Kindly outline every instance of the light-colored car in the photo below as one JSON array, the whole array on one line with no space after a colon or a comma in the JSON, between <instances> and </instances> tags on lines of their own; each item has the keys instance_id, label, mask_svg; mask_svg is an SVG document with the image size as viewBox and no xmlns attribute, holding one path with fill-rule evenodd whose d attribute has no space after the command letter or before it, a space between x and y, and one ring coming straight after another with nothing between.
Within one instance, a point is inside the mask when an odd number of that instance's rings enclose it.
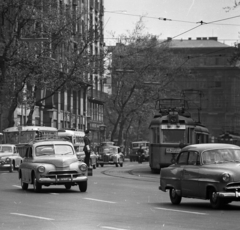
<instances>
[{"instance_id":1,"label":"light-colored car","mask_svg":"<svg viewBox=\"0 0 240 230\"><path fill-rule=\"evenodd\" d=\"M44 141L36 141L32 143L27 145L25 156L22 163L19 168L19 178L21 181L21 185L23 190L27 190L29 185L29 184L33 184L33 187L36 192L39 192L43 186L58 185L64 185L66 189L70 189L72 185L73 186L79 186L80 191L84 193L87 189L88 173L88 168L86 164L78 160L73 146L71 142L60 140L53 140L49 139Z\"/></svg>"},{"instance_id":2,"label":"light-colored car","mask_svg":"<svg viewBox=\"0 0 240 230\"><path fill-rule=\"evenodd\" d=\"M122 168L124 160L124 155L121 153L120 148L119 146L109 145L100 146L99 149L97 161L97 168L100 164L102 168L105 164L112 164L116 165L117 168L119 164Z\"/></svg>"},{"instance_id":3,"label":"light-colored car","mask_svg":"<svg viewBox=\"0 0 240 230\"><path fill-rule=\"evenodd\" d=\"M12 172L18 168L19 168L20 164L21 164L23 159L22 158L19 154L15 145L11 144L1 144L0 147L0 170L7 170L10 172Z\"/></svg>"},{"instance_id":4,"label":"light-colored car","mask_svg":"<svg viewBox=\"0 0 240 230\"><path fill-rule=\"evenodd\" d=\"M190 145L182 149L177 158L176 163L166 168L162 168L160 174L160 184L159 189L163 191L169 190L170 199L172 204L176 205L180 204L182 197L203 199L210 200L211 207L217 209L233 201L240 201L240 147L235 145L225 144L197 144L193 145Z\"/></svg>"},{"instance_id":5,"label":"light-colored car","mask_svg":"<svg viewBox=\"0 0 240 230\"><path fill-rule=\"evenodd\" d=\"M84 146L74 146L78 160L84 162L85 156L85 152L83 150ZM96 169L97 161L97 154L95 154L92 150L90 156L90 160L89 164L91 168L92 167L94 169Z\"/></svg>"}]
</instances>

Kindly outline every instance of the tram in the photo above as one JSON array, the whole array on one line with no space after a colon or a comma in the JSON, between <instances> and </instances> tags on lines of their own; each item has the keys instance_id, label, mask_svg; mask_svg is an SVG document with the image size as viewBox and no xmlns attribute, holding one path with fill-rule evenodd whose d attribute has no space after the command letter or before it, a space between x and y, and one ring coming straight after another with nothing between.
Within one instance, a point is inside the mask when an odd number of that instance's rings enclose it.
<instances>
[{"instance_id":1,"label":"tram","mask_svg":"<svg viewBox=\"0 0 240 230\"><path fill-rule=\"evenodd\" d=\"M53 127L41 126L20 126L16 127L10 127L3 130L3 135L4 143L9 144L14 144L17 146L19 153L21 157L24 157L26 148L25 145L30 142L32 141L44 139L57 138L57 129Z\"/></svg>"},{"instance_id":2,"label":"tram","mask_svg":"<svg viewBox=\"0 0 240 230\"><path fill-rule=\"evenodd\" d=\"M149 126L150 130L149 162L150 167L152 172L156 173L160 172L162 167L166 167L174 163L177 156L181 149L182 148L190 144L207 143L209 142L209 130L198 122L194 121L190 114L186 109L186 101L182 99L160 99L159 102L159 114L155 115Z\"/></svg>"},{"instance_id":3,"label":"tram","mask_svg":"<svg viewBox=\"0 0 240 230\"><path fill-rule=\"evenodd\" d=\"M235 133L225 132L223 133L218 136L216 141L214 142L221 143L225 143L232 144L240 146L240 135Z\"/></svg>"}]
</instances>

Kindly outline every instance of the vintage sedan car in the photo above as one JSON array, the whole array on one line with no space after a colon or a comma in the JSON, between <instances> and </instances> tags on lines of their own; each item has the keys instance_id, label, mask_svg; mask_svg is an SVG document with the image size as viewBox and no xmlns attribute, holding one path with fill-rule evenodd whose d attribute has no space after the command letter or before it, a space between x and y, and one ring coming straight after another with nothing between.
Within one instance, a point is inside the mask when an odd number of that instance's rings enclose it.
<instances>
[{"instance_id":1,"label":"vintage sedan car","mask_svg":"<svg viewBox=\"0 0 240 230\"><path fill-rule=\"evenodd\" d=\"M120 164L121 168L123 166L124 156L121 152L119 146L109 145L102 145L104 146L100 146L98 151L97 166L98 168L98 165L101 165L102 168L105 164L114 164L117 168Z\"/></svg>"},{"instance_id":2,"label":"vintage sedan car","mask_svg":"<svg viewBox=\"0 0 240 230\"><path fill-rule=\"evenodd\" d=\"M78 160L73 145L67 141L50 139L48 140L36 141L26 146L26 152L23 161L18 170L19 174L19 178L21 181L21 186L23 190L27 190L29 185L29 184L33 184L33 189L37 192L41 191L42 186L59 185L64 185L66 189L70 189L72 185L73 186L79 186L80 191L84 193L87 189L88 173L88 168L86 164Z\"/></svg>"},{"instance_id":3,"label":"vintage sedan car","mask_svg":"<svg viewBox=\"0 0 240 230\"><path fill-rule=\"evenodd\" d=\"M15 145L11 144L1 144L0 147L0 170L7 170L10 172L12 172L18 168L19 168L20 164L21 164L23 159L22 158L19 154L19 153Z\"/></svg>"},{"instance_id":4,"label":"vintage sedan car","mask_svg":"<svg viewBox=\"0 0 240 230\"><path fill-rule=\"evenodd\" d=\"M78 160L84 162L85 156L85 152L83 151L83 147L85 146L74 146ZM94 169L96 169L97 161L97 154L95 152L91 151L89 164L91 168L92 167Z\"/></svg>"},{"instance_id":5,"label":"vintage sedan car","mask_svg":"<svg viewBox=\"0 0 240 230\"><path fill-rule=\"evenodd\" d=\"M202 144L190 145L182 149L178 156L175 164L173 164L166 168L162 168L160 174L160 184L159 189L165 192L169 190L170 199L172 204L176 205L180 204L182 197L203 199L210 200L212 208L217 209L233 201L240 201L240 147L235 145L227 144L216 144L210 143L208 144Z\"/></svg>"}]
</instances>

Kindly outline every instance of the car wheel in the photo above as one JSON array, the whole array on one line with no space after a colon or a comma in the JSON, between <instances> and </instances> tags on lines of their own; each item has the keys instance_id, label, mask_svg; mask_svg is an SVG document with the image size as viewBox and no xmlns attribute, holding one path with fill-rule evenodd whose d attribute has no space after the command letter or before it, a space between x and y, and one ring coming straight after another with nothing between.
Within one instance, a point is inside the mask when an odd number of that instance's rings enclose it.
<instances>
[{"instance_id":1,"label":"car wheel","mask_svg":"<svg viewBox=\"0 0 240 230\"><path fill-rule=\"evenodd\" d=\"M35 192L40 192L42 187L42 186L37 180L35 174L33 176L33 188Z\"/></svg>"},{"instance_id":2,"label":"car wheel","mask_svg":"<svg viewBox=\"0 0 240 230\"><path fill-rule=\"evenodd\" d=\"M105 164L101 164L101 167L105 166L103 165Z\"/></svg>"},{"instance_id":3,"label":"car wheel","mask_svg":"<svg viewBox=\"0 0 240 230\"><path fill-rule=\"evenodd\" d=\"M222 208L220 207L224 204L223 203L222 199L218 197L216 192L215 189L210 189L209 193L210 203L212 207L212 208L217 209Z\"/></svg>"},{"instance_id":4,"label":"car wheel","mask_svg":"<svg viewBox=\"0 0 240 230\"><path fill-rule=\"evenodd\" d=\"M28 188L28 184L24 182L23 181L22 176L21 179L21 184L22 190L27 190Z\"/></svg>"},{"instance_id":5,"label":"car wheel","mask_svg":"<svg viewBox=\"0 0 240 230\"><path fill-rule=\"evenodd\" d=\"M96 165L97 168L99 166L97 162Z\"/></svg>"},{"instance_id":6,"label":"car wheel","mask_svg":"<svg viewBox=\"0 0 240 230\"><path fill-rule=\"evenodd\" d=\"M96 165L94 163L93 168L94 169L96 169Z\"/></svg>"},{"instance_id":7,"label":"car wheel","mask_svg":"<svg viewBox=\"0 0 240 230\"><path fill-rule=\"evenodd\" d=\"M65 188L68 190L72 189L71 188L71 185L69 184L65 184Z\"/></svg>"},{"instance_id":8,"label":"car wheel","mask_svg":"<svg viewBox=\"0 0 240 230\"><path fill-rule=\"evenodd\" d=\"M123 163L120 163L120 167L123 167Z\"/></svg>"},{"instance_id":9,"label":"car wheel","mask_svg":"<svg viewBox=\"0 0 240 230\"><path fill-rule=\"evenodd\" d=\"M182 196L181 198L181 196L177 194L176 190L173 188L171 188L169 192L171 202L173 203L171 204L177 205L181 203Z\"/></svg>"},{"instance_id":10,"label":"car wheel","mask_svg":"<svg viewBox=\"0 0 240 230\"><path fill-rule=\"evenodd\" d=\"M117 166L115 167L118 167L118 163L114 164Z\"/></svg>"},{"instance_id":11,"label":"car wheel","mask_svg":"<svg viewBox=\"0 0 240 230\"><path fill-rule=\"evenodd\" d=\"M15 167L15 166L14 162L11 162L9 170L9 172L13 172Z\"/></svg>"},{"instance_id":12,"label":"car wheel","mask_svg":"<svg viewBox=\"0 0 240 230\"><path fill-rule=\"evenodd\" d=\"M82 181L84 182L80 182L79 185L79 190L82 192L86 192L87 188L87 181Z\"/></svg>"}]
</instances>

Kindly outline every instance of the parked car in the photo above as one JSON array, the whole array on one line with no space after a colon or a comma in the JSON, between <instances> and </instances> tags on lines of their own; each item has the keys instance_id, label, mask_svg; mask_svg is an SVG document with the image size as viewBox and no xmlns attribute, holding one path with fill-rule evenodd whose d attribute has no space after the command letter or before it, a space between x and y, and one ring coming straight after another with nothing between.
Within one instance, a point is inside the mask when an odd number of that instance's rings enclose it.
<instances>
[{"instance_id":1,"label":"parked car","mask_svg":"<svg viewBox=\"0 0 240 230\"><path fill-rule=\"evenodd\" d=\"M240 201L240 147L235 145L227 144L214 144L200 144L190 145L182 149L177 158L176 163L166 168L162 168L160 174L160 184L159 189L165 192L169 190L170 199L172 204L176 205L180 204L182 197L203 199L210 200L212 208L216 209L221 207L234 201Z\"/></svg>"},{"instance_id":2,"label":"parked car","mask_svg":"<svg viewBox=\"0 0 240 230\"><path fill-rule=\"evenodd\" d=\"M85 146L74 146L79 162L80 161L84 162L85 156L85 152L83 151L83 147ZM93 151L91 151L89 165L94 169L96 169L97 161L97 154Z\"/></svg>"},{"instance_id":3,"label":"parked car","mask_svg":"<svg viewBox=\"0 0 240 230\"><path fill-rule=\"evenodd\" d=\"M35 141L32 143L27 145L26 150L25 156L22 163L19 168L19 178L21 181L21 185L23 190L27 190L29 185L29 184L33 184L33 187L36 193L42 190L42 186L59 185L64 185L66 189L70 189L72 185L73 186L79 186L80 191L84 193L87 189L88 173L88 168L86 164L78 160L76 153L73 146L69 141L58 140L48 139L50 140Z\"/></svg>"},{"instance_id":4,"label":"parked car","mask_svg":"<svg viewBox=\"0 0 240 230\"><path fill-rule=\"evenodd\" d=\"M12 172L18 168L19 168L20 164L21 164L23 159L22 158L19 154L19 153L15 145L11 144L1 144L0 147L0 169L3 170L7 170L10 172Z\"/></svg>"},{"instance_id":5,"label":"parked car","mask_svg":"<svg viewBox=\"0 0 240 230\"><path fill-rule=\"evenodd\" d=\"M119 146L109 145L102 145L104 146L100 146L99 149L97 161L97 168L100 164L102 168L105 164L114 164L117 168L120 164L121 168L123 166L124 156L122 152L121 154L120 148Z\"/></svg>"}]
</instances>

